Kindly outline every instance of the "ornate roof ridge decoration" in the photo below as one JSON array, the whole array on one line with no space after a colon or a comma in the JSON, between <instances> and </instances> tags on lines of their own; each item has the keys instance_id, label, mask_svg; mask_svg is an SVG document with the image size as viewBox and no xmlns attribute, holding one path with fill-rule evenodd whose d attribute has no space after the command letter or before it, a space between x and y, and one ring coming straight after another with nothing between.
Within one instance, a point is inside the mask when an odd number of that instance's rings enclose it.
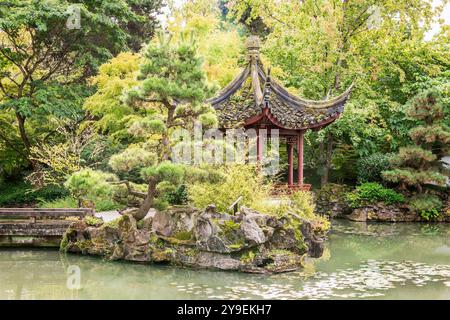
<instances>
[{"instance_id":1,"label":"ornate roof ridge decoration","mask_svg":"<svg viewBox=\"0 0 450 320\"><path fill-rule=\"evenodd\" d=\"M217 96L206 101L214 107L218 113L220 127L225 128L254 125L259 122L268 124L284 129L302 130L311 129L318 130L331 123L338 118L343 111L345 103L349 99L354 83L340 95L326 100L311 100L299 97L291 93L270 76L270 68L266 74L259 56L260 41L257 36L250 36L247 40L247 64L238 76L219 92Z\"/></svg>"}]
</instances>

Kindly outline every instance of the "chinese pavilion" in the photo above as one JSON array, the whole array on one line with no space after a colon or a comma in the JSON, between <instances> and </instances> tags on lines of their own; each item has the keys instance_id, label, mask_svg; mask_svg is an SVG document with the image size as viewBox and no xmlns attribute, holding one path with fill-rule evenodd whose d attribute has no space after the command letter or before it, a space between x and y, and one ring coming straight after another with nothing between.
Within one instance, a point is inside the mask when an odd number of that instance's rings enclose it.
<instances>
[{"instance_id":1,"label":"chinese pavilion","mask_svg":"<svg viewBox=\"0 0 450 320\"><path fill-rule=\"evenodd\" d=\"M288 187L295 189L309 189L311 185L303 183L303 139L305 131L309 129L316 131L328 126L336 120L344 110L344 106L350 95L353 85L340 95L328 100L317 101L305 99L291 94L270 76L270 70L266 73L259 56L260 41L258 37L252 36L247 39L248 56L246 65L242 72L215 97L208 100L217 112L219 120L219 128L226 129L240 127L247 129L252 128L257 131L257 158L260 162L262 158L262 147L259 129L266 129L269 134L271 129L278 129L280 137L286 141L288 158ZM297 156L297 184L294 183L294 150L296 146Z\"/></svg>"}]
</instances>

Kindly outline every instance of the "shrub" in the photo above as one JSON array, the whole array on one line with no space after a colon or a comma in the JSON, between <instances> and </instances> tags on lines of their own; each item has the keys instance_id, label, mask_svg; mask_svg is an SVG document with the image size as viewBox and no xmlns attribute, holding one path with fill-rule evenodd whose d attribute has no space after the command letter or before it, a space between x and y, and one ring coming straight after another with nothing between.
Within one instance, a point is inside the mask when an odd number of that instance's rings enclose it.
<instances>
[{"instance_id":1,"label":"shrub","mask_svg":"<svg viewBox=\"0 0 450 320\"><path fill-rule=\"evenodd\" d=\"M346 214L352 212L347 202L346 197L348 192L352 191L352 186L330 183L328 183L321 187L319 190L315 191L316 197L315 201L317 210L319 214L327 215L333 217L339 214Z\"/></svg>"},{"instance_id":2,"label":"shrub","mask_svg":"<svg viewBox=\"0 0 450 320\"><path fill-rule=\"evenodd\" d=\"M69 196L67 197L61 198L50 201L42 201L39 205L39 207L44 208L77 208L77 202L75 198Z\"/></svg>"},{"instance_id":3,"label":"shrub","mask_svg":"<svg viewBox=\"0 0 450 320\"><path fill-rule=\"evenodd\" d=\"M76 199L70 196L62 198L51 201L44 201L39 203L39 207L44 208L78 208L78 203ZM96 211L107 211L121 209L125 206L118 204L111 199L106 198L104 199L96 199L93 203Z\"/></svg>"},{"instance_id":4,"label":"shrub","mask_svg":"<svg viewBox=\"0 0 450 320\"><path fill-rule=\"evenodd\" d=\"M86 216L84 219L87 225L92 226L98 226L103 224L104 222L103 220L97 217L91 216Z\"/></svg>"},{"instance_id":5,"label":"shrub","mask_svg":"<svg viewBox=\"0 0 450 320\"><path fill-rule=\"evenodd\" d=\"M87 201L100 204L104 201L108 202L117 188L117 186L111 185L111 182L118 180L114 175L89 169L83 169L71 175L66 182L65 185L74 197L80 201Z\"/></svg>"},{"instance_id":6,"label":"shrub","mask_svg":"<svg viewBox=\"0 0 450 320\"><path fill-rule=\"evenodd\" d=\"M438 210L434 208L426 210L422 210L420 213L420 216L424 219L428 221L430 220L434 220L440 216L440 214Z\"/></svg>"},{"instance_id":7,"label":"shrub","mask_svg":"<svg viewBox=\"0 0 450 320\"><path fill-rule=\"evenodd\" d=\"M419 195L412 198L409 202L409 208L414 211L418 213L423 219L428 220L433 220L440 215L440 211L443 205L441 200L437 196L425 194Z\"/></svg>"},{"instance_id":8,"label":"shrub","mask_svg":"<svg viewBox=\"0 0 450 320\"><path fill-rule=\"evenodd\" d=\"M411 145L400 148L398 153L393 159L392 164L395 169L382 172L382 177L387 181L398 184L403 190L407 187L414 187L420 193L424 192L424 187L430 184L435 184L444 187L446 182L446 176L435 166L435 162L439 153L440 148L433 148L434 145L448 145L450 137L446 123L446 115L445 110L448 109L448 102L442 87L433 87L419 93L407 102L407 108L406 112L407 116L415 121L415 126L409 132L412 141Z\"/></svg>"},{"instance_id":9,"label":"shrub","mask_svg":"<svg viewBox=\"0 0 450 320\"><path fill-rule=\"evenodd\" d=\"M357 186L355 190L347 194L346 199L348 202L350 207L355 208L363 206L367 204L372 204L378 202L382 202L388 205L400 203L404 203L404 199L403 195L398 193L391 189L385 188L381 185L377 183L364 183L358 186Z\"/></svg>"},{"instance_id":10,"label":"shrub","mask_svg":"<svg viewBox=\"0 0 450 320\"><path fill-rule=\"evenodd\" d=\"M95 209L97 212L115 210L122 209L125 207L124 206L117 203L111 199L109 198L105 198L103 199L98 199L94 201L94 205Z\"/></svg>"},{"instance_id":11,"label":"shrub","mask_svg":"<svg viewBox=\"0 0 450 320\"><path fill-rule=\"evenodd\" d=\"M381 172L388 170L391 168L390 160L393 156L391 154L375 153L368 156L362 158L358 160L357 165L357 170L358 180L360 183L369 182L381 182L382 180Z\"/></svg>"},{"instance_id":12,"label":"shrub","mask_svg":"<svg viewBox=\"0 0 450 320\"><path fill-rule=\"evenodd\" d=\"M69 194L67 190L58 186L54 185L49 185L37 190L33 189L29 183L23 182L12 182L0 184L0 206L27 205L33 205L39 202L46 201L51 201L68 195Z\"/></svg>"},{"instance_id":13,"label":"shrub","mask_svg":"<svg viewBox=\"0 0 450 320\"><path fill-rule=\"evenodd\" d=\"M311 222L314 230L320 232L324 232L329 229L331 225L329 220L324 217L315 214L315 207L313 195L311 192L303 191L299 191L292 194L290 198L291 202L291 210L302 218L303 218Z\"/></svg>"},{"instance_id":14,"label":"shrub","mask_svg":"<svg viewBox=\"0 0 450 320\"><path fill-rule=\"evenodd\" d=\"M188 201L188 194L186 185L182 184L174 191L170 193L168 193L167 198L168 202L173 205L179 205L186 204Z\"/></svg>"},{"instance_id":15,"label":"shrub","mask_svg":"<svg viewBox=\"0 0 450 320\"><path fill-rule=\"evenodd\" d=\"M311 192L303 191L300 191L293 193L290 198L291 200L291 208L294 209L295 213L304 218L309 219L314 218L315 216L314 212L315 208L314 200Z\"/></svg>"},{"instance_id":16,"label":"shrub","mask_svg":"<svg viewBox=\"0 0 450 320\"><path fill-rule=\"evenodd\" d=\"M189 198L193 205L199 208L204 208L210 204L215 204L218 210L222 212L226 212L229 206L238 198L242 196L241 204L259 211L265 199L270 196L271 185L264 182L264 178L262 174L257 171L255 166L235 164L235 165L224 166L216 169L216 172L220 173L220 179L212 181L211 180L194 182L188 185L188 192Z\"/></svg>"},{"instance_id":17,"label":"shrub","mask_svg":"<svg viewBox=\"0 0 450 320\"><path fill-rule=\"evenodd\" d=\"M229 206L240 196L242 196L241 204L258 211L262 213L281 216L293 213L311 222L315 230L319 230L323 231L328 229L330 225L327 219L319 216L314 213L315 207L312 193L300 191L288 196L283 196L277 201L270 201L272 184L269 182L265 181L263 175L254 166L246 165L233 165L225 167L219 168L215 171L222 178L217 181L201 182L195 182L187 186L188 190L189 198L193 205L199 208L204 208L210 204L215 204L219 212L226 212Z\"/></svg>"}]
</instances>

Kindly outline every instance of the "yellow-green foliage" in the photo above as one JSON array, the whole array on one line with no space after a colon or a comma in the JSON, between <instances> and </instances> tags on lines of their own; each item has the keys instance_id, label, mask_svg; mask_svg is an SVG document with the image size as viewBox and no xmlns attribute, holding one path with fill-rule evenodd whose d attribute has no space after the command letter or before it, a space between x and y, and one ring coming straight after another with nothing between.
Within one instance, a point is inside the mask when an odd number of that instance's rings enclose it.
<instances>
[{"instance_id":1,"label":"yellow-green foliage","mask_svg":"<svg viewBox=\"0 0 450 320\"><path fill-rule=\"evenodd\" d=\"M185 240L183 241L191 240L193 236L193 233L189 231L180 231L174 235L174 239L175 238L179 240Z\"/></svg>"},{"instance_id":2,"label":"yellow-green foliage","mask_svg":"<svg viewBox=\"0 0 450 320\"><path fill-rule=\"evenodd\" d=\"M74 197L80 200L92 202L101 201L110 198L115 190L115 186L110 183L118 180L114 175L90 169L84 169L72 174L67 180L64 185L71 193Z\"/></svg>"},{"instance_id":3,"label":"yellow-green foliage","mask_svg":"<svg viewBox=\"0 0 450 320\"><path fill-rule=\"evenodd\" d=\"M283 196L274 201L270 201L272 197L271 193L272 185L254 166L248 165L240 165L236 164L216 169L216 173L219 179L214 181L204 181L191 183L188 187L189 198L193 205L199 208L204 208L210 204L215 204L219 212L227 212L230 205L238 198L242 196L240 204L266 214L281 216L293 213L311 222L316 230L324 231L329 229L330 223L326 218L319 216L314 213L315 208L313 196L311 192L300 191L288 196Z\"/></svg>"},{"instance_id":4,"label":"yellow-green foliage","mask_svg":"<svg viewBox=\"0 0 450 320\"><path fill-rule=\"evenodd\" d=\"M264 182L264 177L257 171L255 166L235 164L218 168L216 171L221 174L221 179L217 182L206 181L193 183L188 186L188 191L189 197L195 207L203 208L210 204L215 204L218 210L222 212L226 212L229 206L238 198L242 196L240 204L258 210L265 199L269 197L271 185Z\"/></svg>"},{"instance_id":5,"label":"yellow-green foliage","mask_svg":"<svg viewBox=\"0 0 450 320\"><path fill-rule=\"evenodd\" d=\"M118 228L119 226L119 224L122 220L124 216L120 216L122 217L119 217L103 224L103 226L105 226L113 228Z\"/></svg>"},{"instance_id":6,"label":"yellow-green foliage","mask_svg":"<svg viewBox=\"0 0 450 320\"><path fill-rule=\"evenodd\" d=\"M125 120L128 115L132 114L132 109L122 102L121 98L124 92L137 84L136 76L138 72L140 60L140 55L125 52L121 53L104 64L100 66L98 75L90 79L90 83L98 88L97 92L86 100L84 107L90 113L101 118L94 124L100 131L108 131L114 133L120 130L124 130L123 120Z\"/></svg>"},{"instance_id":7,"label":"yellow-green foliage","mask_svg":"<svg viewBox=\"0 0 450 320\"><path fill-rule=\"evenodd\" d=\"M248 252L242 255L240 259L241 262L245 264L253 262L256 256L255 252L251 251L248 251Z\"/></svg>"},{"instance_id":8,"label":"yellow-green foliage","mask_svg":"<svg viewBox=\"0 0 450 320\"><path fill-rule=\"evenodd\" d=\"M109 163L112 169L116 171L120 171L127 172L138 167L142 167L149 166L155 163L157 159L156 154L145 149L137 145L130 145L129 147L120 153L114 155L110 158Z\"/></svg>"},{"instance_id":9,"label":"yellow-green foliage","mask_svg":"<svg viewBox=\"0 0 450 320\"><path fill-rule=\"evenodd\" d=\"M196 38L200 55L204 58L204 63L203 68L209 81L215 82L221 87L227 85L238 73L240 69L238 63L244 48L244 41L235 25L229 24L225 24L220 17L221 13L216 1L204 0L190 0L183 3L181 7L176 8L172 8L173 21L169 21L168 29L176 36L183 32L188 34L192 32Z\"/></svg>"},{"instance_id":10,"label":"yellow-green foliage","mask_svg":"<svg viewBox=\"0 0 450 320\"><path fill-rule=\"evenodd\" d=\"M225 220L222 227L226 230L230 232L232 232L234 230L238 230L240 227L240 223L237 223L232 220Z\"/></svg>"},{"instance_id":11,"label":"yellow-green foliage","mask_svg":"<svg viewBox=\"0 0 450 320\"><path fill-rule=\"evenodd\" d=\"M44 185L53 184L60 184L64 182L67 176L81 169L81 158L80 153L84 146L78 146L72 141L65 141L65 142L52 145L43 143L38 146L31 147L31 159L41 164L47 170L40 170L29 175L26 179L35 184L39 184L40 179Z\"/></svg>"},{"instance_id":12,"label":"yellow-green foliage","mask_svg":"<svg viewBox=\"0 0 450 320\"><path fill-rule=\"evenodd\" d=\"M311 222L313 227L317 231L327 231L330 227L330 221L326 218L315 214L315 205L313 195L311 192L303 191L299 191L294 193L291 197L291 210L298 215L303 218Z\"/></svg>"}]
</instances>

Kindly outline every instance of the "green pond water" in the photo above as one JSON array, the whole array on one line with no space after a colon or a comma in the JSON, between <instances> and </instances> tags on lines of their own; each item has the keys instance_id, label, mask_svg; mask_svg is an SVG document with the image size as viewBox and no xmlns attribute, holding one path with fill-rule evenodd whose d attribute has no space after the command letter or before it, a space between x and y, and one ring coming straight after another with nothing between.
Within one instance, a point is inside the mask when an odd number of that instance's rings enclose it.
<instances>
[{"instance_id":1,"label":"green pond water","mask_svg":"<svg viewBox=\"0 0 450 320\"><path fill-rule=\"evenodd\" d=\"M333 221L333 228L326 243L325 255L319 259L310 259L305 269L299 272L267 276L228 272L184 269L163 265L149 265L121 262L106 262L99 258L69 254L65 255L53 250L6 249L0 250L0 299L450 299L450 224L376 224L354 223L343 221Z\"/></svg>"}]
</instances>

